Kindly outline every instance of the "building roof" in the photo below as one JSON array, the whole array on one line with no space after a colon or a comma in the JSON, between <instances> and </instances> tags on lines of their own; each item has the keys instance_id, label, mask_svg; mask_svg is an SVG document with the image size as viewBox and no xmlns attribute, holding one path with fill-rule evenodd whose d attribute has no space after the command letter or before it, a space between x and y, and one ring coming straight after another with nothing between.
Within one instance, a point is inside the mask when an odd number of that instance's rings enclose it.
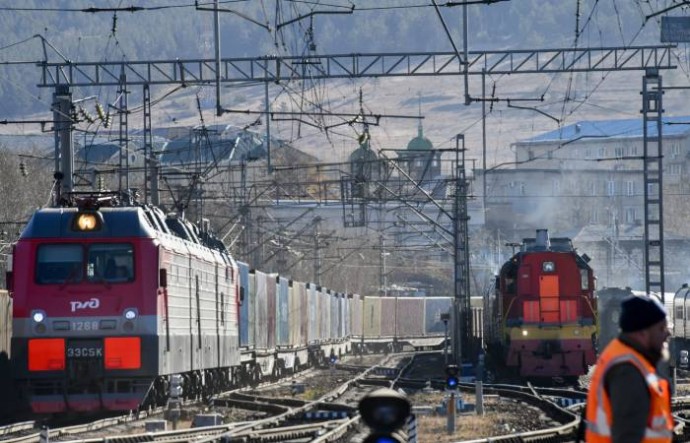
<instances>
[{"instance_id":1,"label":"building roof","mask_svg":"<svg viewBox=\"0 0 690 443\"><path fill-rule=\"evenodd\" d=\"M560 142L594 138L635 138L643 136L643 128L642 119L623 119L619 120L609 120L581 121L556 130L544 133L532 138L521 141L517 144L527 144L545 142ZM662 136L667 137L679 136L690 134L690 116L664 116L662 120ZM656 126L652 123L648 123L649 135L656 136Z\"/></svg>"},{"instance_id":2,"label":"building roof","mask_svg":"<svg viewBox=\"0 0 690 443\"><path fill-rule=\"evenodd\" d=\"M630 224L624 223L619 223L614 229L611 225L599 224L593 224L584 226L577 235L573 239L573 243L584 242L600 242L604 239L613 237L615 233L618 241L641 241L644 237L644 227L643 223ZM681 236L665 229L664 234L664 241L687 241L686 237Z\"/></svg>"}]
</instances>

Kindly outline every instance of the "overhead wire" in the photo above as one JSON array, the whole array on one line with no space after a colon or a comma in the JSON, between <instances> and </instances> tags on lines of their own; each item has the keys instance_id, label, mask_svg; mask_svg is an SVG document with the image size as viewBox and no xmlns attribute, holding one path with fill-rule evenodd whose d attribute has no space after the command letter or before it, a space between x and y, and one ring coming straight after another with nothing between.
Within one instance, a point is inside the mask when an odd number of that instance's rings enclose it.
<instances>
[{"instance_id":1,"label":"overhead wire","mask_svg":"<svg viewBox=\"0 0 690 443\"><path fill-rule=\"evenodd\" d=\"M132 13L150 11L155 11L182 8L194 8L201 6L214 5L214 2L197 2L192 3L163 5L157 6L145 6L111 7L107 8L97 7L80 8L60 7L18 7L4 6L0 7L0 11L17 11L40 12L81 12L85 13L116 12L128 12ZM219 0L218 4L225 4L245 2L249 0Z\"/></svg>"}]
</instances>

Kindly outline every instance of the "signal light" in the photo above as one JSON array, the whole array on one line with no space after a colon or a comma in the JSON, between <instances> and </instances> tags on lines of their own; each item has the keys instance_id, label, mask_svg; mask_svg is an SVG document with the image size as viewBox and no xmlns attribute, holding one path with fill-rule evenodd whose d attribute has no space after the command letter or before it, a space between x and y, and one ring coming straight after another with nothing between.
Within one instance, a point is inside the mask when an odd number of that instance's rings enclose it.
<instances>
[{"instance_id":1,"label":"signal light","mask_svg":"<svg viewBox=\"0 0 690 443\"><path fill-rule=\"evenodd\" d=\"M452 390L456 390L459 383L458 372L459 374L459 366L452 364L446 367L445 371L447 376L446 379L446 388Z\"/></svg>"}]
</instances>

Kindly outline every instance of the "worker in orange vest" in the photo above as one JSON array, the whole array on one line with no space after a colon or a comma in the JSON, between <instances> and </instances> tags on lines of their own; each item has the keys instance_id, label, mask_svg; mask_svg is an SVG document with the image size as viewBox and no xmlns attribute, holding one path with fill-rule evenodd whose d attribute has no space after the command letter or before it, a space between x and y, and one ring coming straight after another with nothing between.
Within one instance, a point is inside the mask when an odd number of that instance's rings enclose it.
<instances>
[{"instance_id":1,"label":"worker in orange vest","mask_svg":"<svg viewBox=\"0 0 690 443\"><path fill-rule=\"evenodd\" d=\"M657 364L668 356L667 340L669 335L666 310L655 296L630 296L622 301L619 322L621 331L618 337L610 342L599 357L590 383L585 414L585 441L589 443L610 442L614 443L671 442L673 427L669 383L657 373Z\"/></svg>"}]
</instances>

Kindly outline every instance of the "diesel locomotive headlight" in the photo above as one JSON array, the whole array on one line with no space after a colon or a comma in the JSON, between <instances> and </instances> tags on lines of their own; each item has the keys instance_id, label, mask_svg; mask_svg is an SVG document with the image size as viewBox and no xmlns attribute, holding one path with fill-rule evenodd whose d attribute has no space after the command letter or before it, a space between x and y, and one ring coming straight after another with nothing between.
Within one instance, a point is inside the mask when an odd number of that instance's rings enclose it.
<instances>
[{"instance_id":1,"label":"diesel locomotive headlight","mask_svg":"<svg viewBox=\"0 0 690 443\"><path fill-rule=\"evenodd\" d=\"M554 272L555 270L555 263L553 262L543 262L542 267L543 272Z\"/></svg>"},{"instance_id":2,"label":"diesel locomotive headlight","mask_svg":"<svg viewBox=\"0 0 690 443\"><path fill-rule=\"evenodd\" d=\"M31 316L32 318L35 323L40 323L44 321L46 317L45 313L42 311L33 311Z\"/></svg>"},{"instance_id":3,"label":"diesel locomotive headlight","mask_svg":"<svg viewBox=\"0 0 690 443\"><path fill-rule=\"evenodd\" d=\"M127 308L124 312L124 317L128 320L134 320L137 316L138 315L136 309L132 308Z\"/></svg>"},{"instance_id":4,"label":"diesel locomotive headlight","mask_svg":"<svg viewBox=\"0 0 690 443\"><path fill-rule=\"evenodd\" d=\"M524 336L528 336L528 332L529 334L528 330L522 330L522 335Z\"/></svg>"}]
</instances>

